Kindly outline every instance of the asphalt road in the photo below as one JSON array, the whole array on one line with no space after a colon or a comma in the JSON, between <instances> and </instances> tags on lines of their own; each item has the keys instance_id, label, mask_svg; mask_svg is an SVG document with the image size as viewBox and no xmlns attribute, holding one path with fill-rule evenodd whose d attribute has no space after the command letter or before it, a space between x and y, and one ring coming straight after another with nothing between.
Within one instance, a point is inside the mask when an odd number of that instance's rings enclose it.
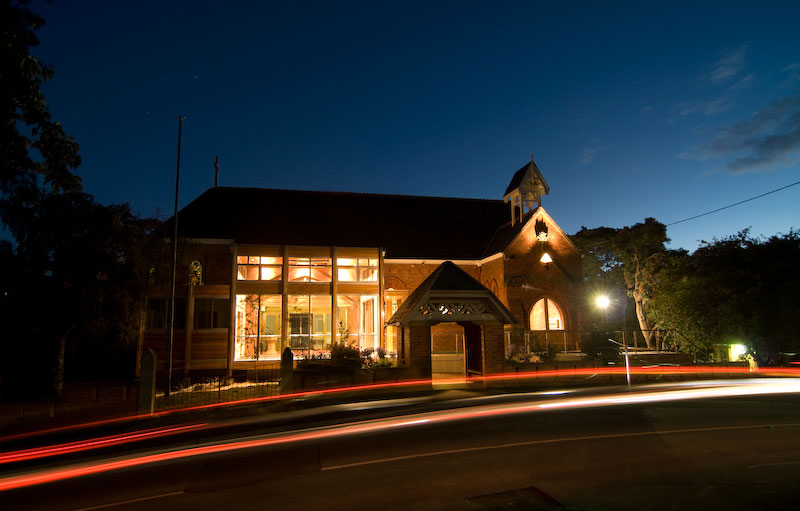
<instances>
[{"instance_id":1,"label":"asphalt road","mask_svg":"<svg viewBox=\"0 0 800 511\"><path fill-rule=\"evenodd\" d=\"M411 417L407 426L252 448L147 465L8 491L0 492L0 510L219 510L362 509L535 510L558 509L606 510L715 509L800 509L800 395L785 394L535 411L511 414L485 413L478 417L440 422ZM535 398L522 395L515 399L521 402Z\"/></svg>"}]
</instances>

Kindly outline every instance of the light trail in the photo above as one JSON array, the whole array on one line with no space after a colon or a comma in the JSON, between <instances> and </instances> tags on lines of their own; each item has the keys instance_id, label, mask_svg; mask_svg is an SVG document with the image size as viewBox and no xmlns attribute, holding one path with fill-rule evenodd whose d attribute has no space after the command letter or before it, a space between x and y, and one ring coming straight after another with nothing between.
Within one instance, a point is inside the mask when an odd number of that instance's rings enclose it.
<instances>
[{"instance_id":1,"label":"light trail","mask_svg":"<svg viewBox=\"0 0 800 511\"><path fill-rule=\"evenodd\" d=\"M0 443L27 438L68 431L168 416L176 413L209 410L245 405L260 404L334 394L355 393L385 389L428 387L434 384L457 384L491 382L510 382L528 380L585 376L589 378L600 375L625 375L625 367L614 367L571 368L498 374L465 378L434 379L422 379L364 385L337 387L231 401L164 410L150 414L138 414L47 429L0 437ZM639 367L630 367L631 375L660 376L709 375L713 376L734 375L800 377L800 368L795 367L763 368L752 370L748 367L678 366L661 366Z\"/></svg>"},{"instance_id":2,"label":"light trail","mask_svg":"<svg viewBox=\"0 0 800 511\"><path fill-rule=\"evenodd\" d=\"M31 460L46 457L97 449L112 446L125 444L138 441L166 436L204 428L206 423L157 428L95 438L47 446L0 453L0 464Z\"/></svg>"},{"instance_id":3,"label":"light trail","mask_svg":"<svg viewBox=\"0 0 800 511\"><path fill-rule=\"evenodd\" d=\"M296 431L269 434L236 441L221 441L194 447L158 451L150 454L130 456L26 473L0 479L0 491L4 491L127 468L136 467L212 454L309 441L316 441L345 436L379 432L387 430L523 413L542 412L547 410L587 407L612 406L681 400L777 394L800 393L800 381L793 379L778 379L762 381L746 382L712 388L689 388L676 390L639 392L628 394L608 394L585 398L565 398L539 402L483 405L467 408L420 413Z\"/></svg>"}]
</instances>

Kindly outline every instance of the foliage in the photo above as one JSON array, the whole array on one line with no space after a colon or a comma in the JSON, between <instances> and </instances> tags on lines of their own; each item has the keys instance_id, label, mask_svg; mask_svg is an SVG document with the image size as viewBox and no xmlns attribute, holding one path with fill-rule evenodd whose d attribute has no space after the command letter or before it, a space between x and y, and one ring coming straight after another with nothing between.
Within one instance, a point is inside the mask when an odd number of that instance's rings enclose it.
<instances>
[{"instance_id":1,"label":"foliage","mask_svg":"<svg viewBox=\"0 0 800 511\"><path fill-rule=\"evenodd\" d=\"M581 349L586 356L588 360L600 360L604 363L618 360L620 355L620 349L618 345L609 342L610 334L604 331L594 330L582 337L581 344Z\"/></svg>"},{"instance_id":2,"label":"foliage","mask_svg":"<svg viewBox=\"0 0 800 511\"><path fill-rule=\"evenodd\" d=\"M647 312L652 293L647 284L653 261L666 251L665 244L669 240L666 236L666 226L652 218L646 218L644 222L619 229L603 227L588 230L584 227L571 238L581 252L584 271L584 282L589 292L586 297L591 300L595 296L602 293L616 296L618 301L623 301L623 310L633 310L640 328L644 335L649 347L655 347L655 337L650 333L653 329L653 322L648 316ZM627 299L630 298L632 306L628 306ZM588 307L593 308L595 304L587 303Z\"/></svg>"},{"instance_id":3,"label":"foliage","mask_svg":"<svg viewBox=\"0 0 800 511\"><path fill-rule=\"evenodd\" d=\"M81 190L81 179L72 173L80 163L77 144L50 115L40 87L54 72L28 52L39 43L34 33L44 21L26 8L26 2L2 0L0 4L0 105L3 117L0 121L0 218L14 242L0 244L0 283L1 315L5 330L0 344L3 354L0 369L4 377L2 391L4 395L45 394L56 384L56 392L66 378L132 377L135 349L149 266L149 237L154 222L136 217L127 205L101 205ZM18 364L22 359L33 363Z\"/></svg>"},{"instance_id":4,"label":"foliage","mask_svg":"<svg viewBox=\"0 0 800 511\"><path fill-rule=\"evenodd\" d=\"M350 367L361 367L362 363L360 350L357 347L347 343L339 342L333 344L331 347L331 360L333 365L338 365Z\"/></svg>"},{"instance_id":5,"label":"foliage","mask_svg":"<svg viewBox=\"0 0 800 511\"><path fill-rule=\"evenodd\" d=\"M797 333L800 329L800 267L796 264L800 259L800 234L796 231L764 240L752 239L746 230L735 236L706 243L691 255L684 253L671 253L661 259L659 271L653 275L651 284L655 295L649 311L660 327L675 330L678 334L677 341L682 349L696 351L701 359L710 358L715 346L735 342L748 345L761 364L779 363L782 353L800 351L800 340Z\"/></svg>"},{"instance_id":6,"label":"foliage","mask_svg":"<svg viewBox=\"0 0 800 511\"><path fill-rule=\"evenodd\" d=\"M394 363L392 359L386 356L387 354L385 349L379 346L376 350L369 349L363 350L361 354L364 361L364 366L367 368L393 367Z\"/></svg>"},{"instance_id":7,"label":"foliage","mask_svg":"<svg viewBox=\"0 0 800 511\"><path fill-rule=\"evenodd\" d=\"M0 6L0 36L3 40L0 44L0 107L3 117L0 126L0 145L3 149L0 158L0 217L16 239L25 239L24 222L20 221L29 215L43 193L76 192L81 190L80 179L71 172L80 164L77 144L50 115L41 88L42 84L53 76L53 70L31 55L29 50L40 43L33 32L44 24L44 20L28 10L23 2L4 0Z\"/></svg>"}]
</instances>

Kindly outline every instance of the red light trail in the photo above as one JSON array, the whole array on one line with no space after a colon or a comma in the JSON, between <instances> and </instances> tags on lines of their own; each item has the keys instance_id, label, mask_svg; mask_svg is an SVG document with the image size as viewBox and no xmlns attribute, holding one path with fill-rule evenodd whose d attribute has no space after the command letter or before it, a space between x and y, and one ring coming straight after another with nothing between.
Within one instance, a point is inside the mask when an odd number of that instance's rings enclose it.
<instances>
[{"instance_id":1,"label":"red light trail","mask_svg":"<svg viewBox=\"0 0 800 511\"><path fill-rule=\"evenodd\" d=\"M54 445L0 453L0 464L36 459L51 456L84 451L161 437L203 428L206 424L198 424L166 427L132 432Z\"/></svg>"},{"instance_id":2,"label":"red light trail","mask_svg":"<svg viewBox=\"0 0 800 511\"><path fill-rule=\"evenodd\" d=\"M539 412L556 409L621 405L680 400L776 394L800 393L800 381L793 379L750 380L719 385L713 387L687 388L663 391L644 391L620 394L609 394L589 397L552 399L544 402L497 404L413 414L296 431L283 432L236 441L225 441L194 447L182 448L119 458L108 461L91 462L70 466L33 472L0 479L0 491L9 490L121 469L205 455L305 441L376 432L391 429L507 415L511 414Z\"/></svg>"},{"instance_id":3,"label":"red light trail","mask_svg":"<svg viewBox=\"0 0 800 511\"><path fill-rule=\"evenodd\" d=\"M466 378L434 379L422 379L383 383L327 388L283 394L170 409L148 414L131 415L47 429L0 437L0 443L41 435L113 424L167 416L183 412L209 410L241 405L258 404L316 396L383 389L437 385L542 379L571 376L622 375L626 373L625 367L609 367L571 368L477 376ZM800 367L759 368L752 371L749 367L677 366L634 367L630 368L630 375L658 376L677 375L700 375L721 376L727 375L778 376L800 377Z\"/></svg>"}]
</instances>

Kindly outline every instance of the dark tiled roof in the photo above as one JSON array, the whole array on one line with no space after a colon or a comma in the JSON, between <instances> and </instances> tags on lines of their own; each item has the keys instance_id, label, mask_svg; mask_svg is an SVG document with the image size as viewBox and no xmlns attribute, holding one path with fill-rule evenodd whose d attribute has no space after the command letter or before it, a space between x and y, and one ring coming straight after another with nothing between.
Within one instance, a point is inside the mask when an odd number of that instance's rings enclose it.
<instances>
[{"instance_id":1,"label":"dark tiled roof","mask_svg":"<svg viewBox=\"0 0 800 511\"><path fill-rule=\"evenodd\" d=\"M219 187L208 190L179 212L179 229L181 237L231 239L243 244L252 244L383 247L388 258L477 259L487 256L486 250L498 230L509 223L509 206L501 200L491 200L328 192L298 191L252 188Z\"/></svg>"},{"instance_id":2,"label":"dark tiled roof","mask_svg":"<svg viewBox=\"0 0 800 511\"><path fill-rule=\"evenodd\" d=\"M519 233L525 224L538 209L538 207L525 214L521 222L517 221L513 226L508 222L497 229L486 247L482 258L495 254L504 250Z\"/></svg>"}]
</instances>

